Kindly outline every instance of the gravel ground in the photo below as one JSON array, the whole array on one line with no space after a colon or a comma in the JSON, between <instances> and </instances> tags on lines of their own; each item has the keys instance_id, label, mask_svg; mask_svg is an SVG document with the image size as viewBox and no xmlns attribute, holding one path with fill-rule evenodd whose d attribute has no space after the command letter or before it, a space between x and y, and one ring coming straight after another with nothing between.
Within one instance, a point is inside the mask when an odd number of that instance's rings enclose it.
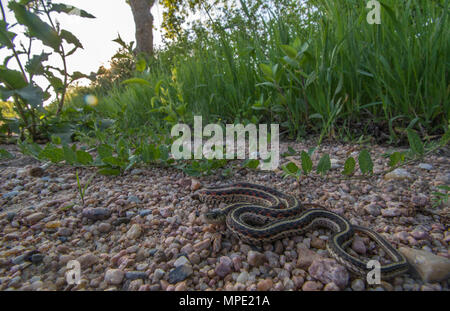
<instances>
[{"instance_id":1,"label":"gravel ground","mask_svg":"<svg viewBox=\"0 0 450 311\"><path fill-rule=\"evenodd\" d=\"M315 164L323 152L330 153L334 169L324 178L314 175L302 178L299 183L291 178L283 179L280 171L238 170L229 178L222 178L220 174L194 179L177 170L151 167L136 169L120 177L95 176L86 193L84 207L77 192L75 168L66 166L51 166L42 171L35 169L40 164L32 159L21 155L15 146L0 146L16 154L16 159L0 162L0 290L242 290L448 290L450 271L450 236L448 218L441 215L449 215L448 203L432 209L433 193L438 185L450 185L450 165L448 149L388 175L366 179L342 180L340 171L346 158L354 152L359 152L359 146L334 144L321 146L313 159ZM352 274L330 257L325 247L330 231L320 230L258 247L242 243L226 229L204 223L200 215L211 207L191 198L192 193L204 185L232 183L237 181L246 181L273 187L292 194L306 202L316 203L349 219L352 223L372 228L381 234L407 256L414 268L408 273L377 285L370 285L360 277ZM384 253L367 237L357 236L347 251L356 256L386 261ZM81 284L71 285L66 282L67 263L77 259L81 266ZM371 150L375 173L387 168L387 160L381 156L389 149L376 145ZM297 150L306 150L314 145L306 143L281 143L282 153L290 146ZM95 173L95 169L82 168L78 170L83 184Z\"/></svg>"}]
</instances>

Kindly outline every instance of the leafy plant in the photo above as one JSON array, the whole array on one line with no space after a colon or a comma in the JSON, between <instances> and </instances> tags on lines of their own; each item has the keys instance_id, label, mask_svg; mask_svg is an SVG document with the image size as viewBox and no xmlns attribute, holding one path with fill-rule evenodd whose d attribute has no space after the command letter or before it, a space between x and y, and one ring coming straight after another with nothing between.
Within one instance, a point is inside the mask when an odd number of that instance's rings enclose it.
<instances>
[{"instance_id":1,"label":"leafy plant","mask_svg":"<svg viewBox=\"0 0 450 311\"><path fill-rule=\"evenodd\" d=\"M72 14L75 9L81 17L94 18L93 16L84 11L65 4L59 4L48 1L22 1L18 2L10 0L7 7L14 13L17 23L12 25L7 22L4 8L1 2L0 7L3 18L0 22L0 38L1 48L6 47L10 52L0 67L0 95L3 100L13 99L15 110L21 119L19 124L22 139L27 133L35 141L43 137L41 128L46 121L47 113L43 103L51 97L50 88L56 94L57 108L56 115L60 116L66 97L67 89L72 82L88 76L76 71L69 75L66 59L78 50L83 47L77 37L70 32L62 28L54 20L50 14L57 13ZM38 41L44 46L51 49L52 53L59 55L62 63L62 69L51 65L45 65L51 54L43 51L39 54L34 54L32 49L34 41ZM17 34L11 30L17 25L23 25L26 30L25 34L29 43L17 42ZM44 91L35 81L37 76L42 76L50 83ZM10 69L9 62L14 59L20 70ZM41 19L40 15L44 15L48 23ZM71 50L66 51L67 44ZM26 62L21 56L26 56Z\"/></svg>"}]
</instances>

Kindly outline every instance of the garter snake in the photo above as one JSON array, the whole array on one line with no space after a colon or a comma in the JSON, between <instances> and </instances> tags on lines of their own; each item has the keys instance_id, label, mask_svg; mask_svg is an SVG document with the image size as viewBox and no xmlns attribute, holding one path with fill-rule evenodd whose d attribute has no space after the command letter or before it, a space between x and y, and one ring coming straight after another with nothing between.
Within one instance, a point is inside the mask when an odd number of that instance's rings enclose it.
<instances>
[{"instance_id":1,"label":"garter snake","mask_svg":"<svg viewBox=\"0 0 450 311\"><path fill-rule=\"evenodd\" d=\"M381 277L388 278L407 272L409 265L404 256L391 246L389 242L371 229L350 224L348 220L335 213L331 212L316 204L301 203L293 196L265 186L242 182L231 185L208 188L198 190L192 197L203 202L215 204L226 203L224 207L217 208L205 213L205 220L210 223L223 223L244 242L257 245L263 243L270 242L290 236L302 234L316 227L324 227L330 229L334 234L328 239L327 248L330 255L352 272L364 276L372 270L367 267L367 262L349 254L345 250L356 232L361 232L374 240L389 256L394 262L380 266Z\"/></svg>"}]
</instances>

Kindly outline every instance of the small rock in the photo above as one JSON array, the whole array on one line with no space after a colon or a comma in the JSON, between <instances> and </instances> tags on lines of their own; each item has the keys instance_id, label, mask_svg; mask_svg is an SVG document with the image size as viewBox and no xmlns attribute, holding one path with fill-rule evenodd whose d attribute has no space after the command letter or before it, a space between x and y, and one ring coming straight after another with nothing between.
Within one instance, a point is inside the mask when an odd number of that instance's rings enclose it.
<instances>
[{"instance_id":1,"label":"small rock","mask_svg":"<svg viewBox=\"0 0 450 311\"><path fill-rule=\"evenodd\" d=\"M314 260L310 267L309 267L308 271L311 276L325 284L333 282L341 288L344 288L347 284L349 280L349 274L345 267L337 263L335 260L327 258Z\"/></svg>"},{"instance_id":2,"label":"small rock","mask_svg":"<svg viewBox=\"0 0 450 311\"><path fill-rule=\"evenodd\" d=\"M351 288L355 291L363 291L365 288L365 284L363 280L361 279L355 279L351 284Z\"/></svg>"},{"instance_id":3,"label":"small rock","mask_svg":"<svg viewBox=\"0 0 450 311\"><path fill-rule=\"evenodd\" d=\"M111 229L111 224L104 222L103 222L98 225L98 231L102 233L106 233L110 231Z\"/></svg>"},{"instance_id":4,"label":"small rock","mask_svg":"<svg viewBox=\"0 0 450 311\"><path fill-rule=\"evenodd\" d=\"M202 184L196 179L192 179L191 181L191 185L190 187L191 191L195 191L201 188Z\"/></svg>"},{"instance_id":5,"label":"small rock","mask_svg":"<svg viewBox=\"0 0 450 311\"><path fill-rule=\"evenodd\" d=\"M184 265L190 264L189 260L184 256L182 256L178 258L177 259L174 263L174 267L178 267Z\"/></svg>"},{"instance_id":6,"label":"small rock","mask_svg":"<svg viewBox=\"0 0 450 311\"><path fill-rule=\"evenodd\" d=\"M193 245L193 247L196 252L199 252L210 247L211 243L211 239L207 238L209 239L206 239Z\"/></svg>"},{"instance_id":7,"label":"small rock","mask_svg":"<svg viewBox=\"0 0 450 311\"><path fill-rule=\"evenodd\" d=\"M139 224L133 224L126 234L128 239L134 240L138 238L142 233L142 230Z\"/></svg>"},{"instance_id":8,"label":"small rock","mask_svg":"<svg viewBox=\"0 0 450 311\"><path fill-rule=\"evenodd\" d=\"M299 247L297 250L298 255L297 262L297 266L303 269L308 269L314 260L324 258L321 256L313 251L303 247Z\"/></svg>"},{"instance_id":9,"label":"small rock","mask_svg":"<svg viewBox=\"0 0 450 311\"><path fill-rule=\"evenodd\" d=\"M2 195L2 198L6 199L10 199L18 195L19 193L19 191L12 191L7 193L6 193Z\"/></svg>"},{"instance_id":10,"label":"small rock","mask_svg":"<svg viewBox=\"0 0 450 311\"><path fill-rule=\"evenodd\" d=\"M83 210L82 215L82 216L95 221L96 220L104 220L108 219L111 215L111 211L109 209L103 208L87 208Z\"/></svg>"},{"instance_id":11,"label":"small rock","mask_svg":"<svg viewBox=\"0 0 450 311\"><path fill-rule=\"evenodd\" d=\"M273 286L273 282L272 279L266 279L259 281L257 284L257 290L260 291L266 291L270 290Z\"/></svg>"},{"instance_id":12,"label":"small rock","mask_svg":"<svg viewBox=\"0 0 450 311\"><path fill-rule=\"evenodd\" d=\"M231 272L233 264L231 259L227 256L222 256L221 258L220 256L219 262L214 271L219 276L223 278L224 277Z\"/></svg>"},{"instance_id":13,"label":"small rock","mask_svg":"<svg viewBox=\"0 0 450 311\"><path fill-rule=\"evenodd\" d=\"M169 280L168 280L170 284L175 284L179 282L183 281L190 276L193 272L191 265L184 265L176 268L169 272Z\"/></svg>"},{"instance_id":14,"label":"small rock","mask_svg":"<svg viewBox=\"0 0 450 311\"><path fill-rule=\"evenodd\" d=\"M236 282L244 284L246 283L249 277L249 273L246 271L244 271L240 273L236 280Z\"/></svg>"},{"instance_id":15,"label":"small rock","mask_svg":"<svg viewBox=\"0 0 450 311\"><path fill-rule=\"evenodd\" d=\"M100 259L98 257L91 253L88 253L78 257L77 261L78 260L80 264L82 269L90 267L98 262L99 262Z\"/></svg>"},{"instance_id":16,"label":"small rock","mask_svg":"<svg viewBox=\"0 0 450 311\"><path fill-rule=\"evenodd\" d=\"M381 215L382 213L383 217L396 217L401 215L401 210L398 208L389 208L381 210Z\"/></svg>"},{"instance_id":17,"label":"small rock","mask_svg":"<svg viewBox=\"0 0 450 311\"><path fill-rule=\"evenodd\" d=\"M413 195L411 199L411 201L415 207L424 207L428 205L429 203L429 198L426 196L422 194L418 194L420 195Z\"/></svg>"},{"instance_id":18,"label":"small rock","mask_svg":"<svg viewBox=\"0 0 450 311\"><path fill-rule=\"evenodd\" d=\"M31 256L31 262L35 263L33 264L38 264L42 262L45 256L46 255L40 254L35 254Z\"/></svg>"},{"instance_id":19,"label":"small rock","mask_svg":"<svg viewBox=\"0 0 450 311\"><path fill-rule=\"evenodd\" d=\"M352 249L356 252L360 254L365 255L366 253L366 247L362 239L360 238L355 237L353 240L352 245Z\"/></svg>"},{"instance_id":20,"label":"small rock","mask_svg":"<svg viewBox=\"0 0 450 311\"><path fill-rule=\"evenodd\" d=\"M44 176L45 172L41 167L33 167L28 170L28 172L29 176L34 177L40 177Z\"/></svg>"},{"instance_id":21,"label":"small rock","mask_svg":"<svg viewBox=\"0 0 450 311\"><path fill-rule=\"evenodd\" d=\"M323 290L326 291L340 291L340 288L333 282L326 284Z\"/></svg>"},{"instance_id":22,"label":"small rock","mask_svg":"<svg viewBox=\"0 0 450 311\"><path fill-rule=\"evenodd\" d=\"M320 249L326 249L326 242L323 240L319 238L315 237L313 237L310 245L315 248Z\"/></svg>"},{"instance_id":23,"label":"small rock","mask_svg":"<svg viewBox=\"0 0 450 311\"><path fill-rule=\"evenodd\" d=\"M135 271L129 271L125 273L125 278L130 280L145 279L147 278L147 274L145 272Z\"/></svg>"},{"instance_id":24,"label":"small rock","mask_svg":"<svg viewBox=\"0 0 450 311\"><path fill-rule=\"evenodd\" d=\"M124 271L117 269L108 269L105 274L105 278L104 279L107 284L113 285L117 285L121 284L123 280L125 275Z\"/></svg>"},{"instance_id":25,"label":"small rock","mask_svg":"<svg viewBox=\"0 0 450 311\"><path fill-rule=\"evenodd\" d=\"M36 224L39 221L45 217L46 216L42 213L40 212L36 212L38 213L34 213L26 217L26 220L28 224L32 225Z\"/></svg>"},{"instance_id":26,"label":"small rock","mask_svg":"<svg viewBox=\"0 0 450 311\"><path fill-rule=\"evenodd\" d=\"M401 247L399 250L406 258L419 274L424 282L428 283L439 282L448 279L450 276L450 259L435 255L429 252L405 247Z\"/></svg>"},{"instance_id":27,"label":"small rock","mask_svg":"<svg viewBox=\"0 0 450 311\"><path fill-rule=\"evenodd\" d=\"M73 234L73 230L69 228L59 228L57 232L57 235L59 236L68 237L66 236L71 236Z\"/></svg>"},{"instance_id":28,"label":"small rock","mask_svg":"<svg viewBox=\"0 0 450 311\"><path fill-rule=\"evenodd\" d=\"M308 281L303 284L302 289L304 291L319 291L323 286L320 282L310 281Z\"/></svg>"},{"instance_id":29,"label":"small rock","mask_svg":"<svg viewBox=\"0 0 450 311\"><path fill-rule=\"evenodd\" d=\"M420 163L418 166L419 168L429 171L433 169L433 166L430 164L424 163Z\"/></svg>"},{"instance_id":30,"label":"small rock","mask_svg":"<svg viewBox=\"0 0 450 311\"><path fill-rule=\"evenodd\" d=\"M255 251L251 250L250 252L249 250L247 257L247 261L251 266L255 266L256 267L261 265L265 262L266 258L262 253Z\"/></svg>"},{"instance_id":31,"label":"small rock","mask_svg":"<svg viewBox=\"0 0 450 311\"><path fill-rule=\"evenodd\" d=\"M404 169L398 168L385 175L384 178L386 180L400 180L411 179L413 178L411 174L406 170Z\"/></svg>"},{"instance_id":32,"label":"small rock","mask_svg":"<svg viewBox=\"0 0 450 311\"><path fill-rule=\"evenodd\" d=\"M364 208L367 213L372 216L376 217L380 215L381 215L381 209L378 205L374 204L370 204L364 207Z\"/></svg>"}]
</instances>

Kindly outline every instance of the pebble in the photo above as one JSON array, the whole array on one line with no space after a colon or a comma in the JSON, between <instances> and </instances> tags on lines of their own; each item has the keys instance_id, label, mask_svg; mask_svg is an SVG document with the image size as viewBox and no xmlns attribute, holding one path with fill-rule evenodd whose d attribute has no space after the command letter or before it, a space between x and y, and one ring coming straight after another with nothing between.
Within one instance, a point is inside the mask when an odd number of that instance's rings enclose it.
<instances>
[{"instance_id":1,"label":"pebble","mask_svg":"<svg viewBox=\"0 0 450 311\"><path fill-rule=\"evenodd\" d=\"M324 288L322 289L325 291L340 291L340 288L333 282L326 284Z\"/></svg>"},{"instance_id":2,"label":"pebble","mask_svg":"<svg viewBox=\"0 0 450 311\"><path fill-rule=\"evenodd\" d=\"M117 285L121 284L123 280L125 275L124 271L117 269L108 269L105 274L105 275L104 279L107 284L113 285Z\"/></svg>"},{"instance_id":3,"label":"pebble","mask_svg":"<svg viewBox=\"0 0 450 311\"><path fill-rule=\"evenodd\" d=\"M349 278L349 274L345 267L339 264L333 259L324 258L322 259L315 259L309 268L308 271L311 276L325 284L333 282L342 289L348 284Z\"/></svg>"},{"instance_id":4,"label":"pebble","mask_svg":"<svg viewBox=\"0 0 450 311\"><path fill-rule=\"evenodd\" d=\"M263 264L266 260L266 256L263 254L259 252L255 251L251 250L253 251L249 251L247 257L247 262L252 266L259 266Z\"/></svg>"},{"instance_id":5,"label":"pebble","mask_svg":"<svg viewBox=\"0 0 450 311\"><path fill-rule=\"evenodd\" d=\"M227 256L222 256L221 258L220 256L219 262L214 271L218 276L223 278L224 277L229 274L232 270L233 264L232 260Z\"/></svg>"},{"instance_id":6,"label":"pebble","mask_svg":"<svg viewBox=\"0 0 450 311\"><path fill-rule=\"evenodd\" d=\"M142 230L139 224L133 224L129 230L128 231L126 235L128 239L134 240L138 238L139 238L142 233Z\"/></svg>"},{"instance_id":7,"label":"pebble","mask_svg":"<svg viewBox=\"0 0 450 311\"><path fill-rule=\"evenodd\" d=\"M108 219L111 215L111 211L109 209L103 208L87 208L83 210L82 215L82 216L95 221L98 220L104 220Z\"/></svg>"},{"instance_id":8,"label":"pebble","mask_svg":"<svg viewBox=\"0 0 450 311\"><path fill-rule=\"evenodd\" d=\"M353 246L351 246L354 251L362 255L365 255L366 253L366 247L362 239L360 238L355 237L353 240L352 245Z\"/></svg>"},{"instance_id":9,"label":"pebble","mask_svg":"<svg viewBox=\"0 0 450 311\"><path fill-rule=\"evenodd\" d=\"M184 266L179 266L169 272L169 278L168 280L170 284L175 284L179 282L183 281L191 275L192 275L193 271L192 266L190 265L182 265Z\"/></svg>"},{"instance_id":10,"label":"pebble","mask_svg":"<svg viewBox=\"0 0 450 311\"><path fill-rule=\"evenodd\" d=\"M260 291L266 291L270 290L273 286L273 282L272 279L266 279L259 281L257 284L257 290Z\"/></svg>"},{"instance_id":11,"label":"pebble","mask_svg":"<svg viewBox=\"0 0 450 311\"><path fill-rule=\"evenodd\" d=\"M41 212L36 212L26 217L26 222L31 225L33 225L35 224L44 218L45 218L45 214L44 214Z\"/></svg>"},{"instance_id":12,"label":"pebble","mask_svg":"<svg viewBox=\"0 0 450 311\"><path fill-rule=\"evenodd\" d=\"M382 213L383 217L396 217L401 215L401 212L399 208L388 208L386 209L382 209L381 211L381 215Z\"/></svg>"},{"instance_id":13,"label":"pebble","mask_svg":"<svg viewBox=\"0 0 450 311\"><path fill-rule=\"evenodd\" d=\"M411 179L413 178L411 174L406 170L401 168L398 168L385 175L384 178L386 180L400 180Z\"/></svg>"},{"instance_id":14,"label":"pebble","mask_svg":"<svg viewBox=\"0 0 450 311\"><path fill-rule=\"evenodd\" d=\"M145 279L147 278L147 273L138 271L127 271L129 272L125 272L125 278L130 280Z\"/></svg>"},{"instance_id":15,"label":"pebble","mask_svg":"<svg viewBox=\"0 0 450 311\"><path fill-rule=\"evenodd\" d=\"M90 267L99 262L100 260L98 257L91 253L88 253L78 257L77 261L78 260L80 264L83 269Z\"/></svg>"},{"instance_id":16,"label":"pebble","mask_svg":"<svg viewBox=\"0 0 450 311\"><path fill-rule=\"evenodd\" d=\"M420 163L418 166L419 168L429 171L433 169L433 166L430 164L424 163Z\"/></svg>"},{"instance_id":17,"label":"pebble","mask_svg":"<svg viewBox=\"0 0 450 311\"><path fill-rule=\"evenodd\" d=\"M102 233L106 233L110 231L112 227L111 224L104 222L103 222L99 224L97 228L98 228L98 231Z\"/></svg>"},{"instance_id":18,"label":"pebble","mask_svg":"<svg viewBox=\"0 0 450 311\"><path fill-rule=\"evenodd\" d=\"M450 259L444 257L438 256L426 251L409 248L405 247L401 247L399 250L406 258L418 273L424 282L428 283L439 282L448 279L450 276Z\"/></svg>"},{"instance_id":19,"label":"pebble","mask_svg":"<svg viewBox=\"0 0 450 311\"><path fill-rule=\"evenodd\" d=\"M378 205L374 204L370 204L364 207L364 208L367 213L372 216L376 217L380 215L381 215L381 209Z\"/></svg>"},{"instance_id":20,"label":"pebble","mask_svg":"<svg viewBox=\"0 0 450 311\"><path fill-rule=\"evenodd\" d=\"M311 250L301 247L300 246L297 250L298 255L297 262L297 266L303 269L308 269L314 260L323 258L322 257L322 256Z\"/></svg>"},{"instance_id":21,"label":"pebble","mask_svg":"<svg viewBox=\"0 0 450 311\"><path fill-rule=\"evenodd\" d=\"M365 288L365 284L363 280L361 279L354 279L351 284L351 288L355 291L363 291Z\"/></svg>"},{"instance_id":22,"label":"pebble","mask_svg":"<svg viewBox=\"0 0 450 311\"><path fill-rule=\"evenodd\" d=\"M307 281L303 284L302 289L304 291L319 291L321 290L323 286L320 282L312 281Z\"/></svg>"},{"instance_id":23,"label":"pebble","mask_svg":"<svg viewBox=\"0 0 450 311\"><path fill-rule=\"evenodd\" d=\"M174 263L174 267L177 267L190 264L189 260L184 256L182 256L178 258L177 259Z\"/></svg>"},{"instance_id":24,"label":"pebble","mask_svg":"<svg viewBox=\"0 0 450 311\"><path fill-rule=\"evenodd\" d=\"M242 283L244 284L248 281L249 277L249 273L246 271L244 271L240 273L236 280L238 283Z\"/></svg>"},{"instance_id":25,"label":"pebble","mask_svg":"<svg viewBox=\"0 0 450 311\"><path fill-rule=\"evenodd\" d=\"M7 193L6 193L2 195L2 198L6 199L10 199L18 195L19 193L19 191L12 191Z\"/></svg>"}]
</instances>

